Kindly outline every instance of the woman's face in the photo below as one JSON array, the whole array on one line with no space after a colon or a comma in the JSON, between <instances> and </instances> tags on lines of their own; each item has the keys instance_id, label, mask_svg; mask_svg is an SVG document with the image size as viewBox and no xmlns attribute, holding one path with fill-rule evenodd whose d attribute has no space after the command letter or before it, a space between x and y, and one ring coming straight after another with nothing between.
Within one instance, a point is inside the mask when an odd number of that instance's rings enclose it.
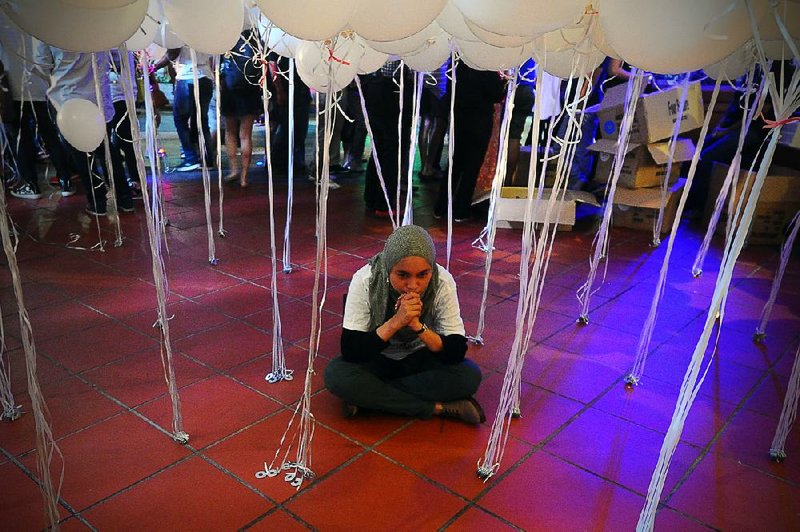
<instances>
[{"instance_id":1,"label":"woman's face","mask_svg":"<svg viewBox=\"0 0 800 532\"><path fill-rule=\"evenodd\" d=\"M399 293L407 293L412 292L421 295L427 287L432 277L432 267L425 259L415 256L410 256L402 259L396 263L390 271L389 278L391 286Z\"/></svg>"}]
</instances>

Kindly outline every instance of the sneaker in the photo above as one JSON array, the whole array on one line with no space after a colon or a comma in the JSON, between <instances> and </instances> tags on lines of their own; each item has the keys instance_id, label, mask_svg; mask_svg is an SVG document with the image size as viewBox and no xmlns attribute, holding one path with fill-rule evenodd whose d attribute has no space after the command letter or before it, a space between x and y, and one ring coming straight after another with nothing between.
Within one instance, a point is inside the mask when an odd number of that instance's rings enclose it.
<instances>
[{"instance_id":1,"label":"sneaker","mask_svg":"<svg viewBox=\"0 0 800 532\"><path fill-rule=\"evenodd\" d=\"M329 165L329 173L334 174L342 174L349 173L350 171L349 167L339 164Z\"/></svg>"},{"instance_id":2,"label":"sneaker","mask_svg":"<svg viewBox=\"0 0 800 532\"><path fill-rule=\"evenodd\" d=\"M118 203L117 208L120 213L135 213L136 211L132 203L132 199L127 202L122 202Z\"/></svg>"},{"instance_id":3,"label":"sneaker","mask_svg":"<svg viewBox=\"0 0 800 532\"><path fill-rule=\"evenodd\" d=\"M341 185L332 180L329 180L328 190L335 190L341 188Z\"/></svg>"},{"instance_id":4,"label":"sneaker","mask_svg":"<svg viewBox=\"0 0 800 532\"><path fill-rule=\"evenodd\" d=\"M486 418L483 410L479 403L473 398L466 399L448 402L442 404L442 408L441 416L460 420L468 424L475 425L485 422Z\"/></svg>"},{"instance_id":5,"label":"sneaker","mask_svg":"<svg viewBox=\"0 0 800 532\"><path fill-rule=\"evenodd\" d=\"M41 198L43 196L39 193L34 191L30 184L26 183L16 189L12 189L10 192L12 196L23 199L29 199L33 200Z\"/></svg>"},{"instance_id":6,"label":"sneaker","mask_svg":"<svg viewBox=\"0 0 800 532\"><path fill-rule=\"evenodd\" d=\"M189 163L185 161L180 164L174 168L174 171L181 172L185 172L198 170L200 167L200 163Z\"/></svg>"},{"instance_id":7,"label":"sneaker","mask_svg":"<svg viewBox=\"0 0 800 532\"><path fill-rule=\"evenodd\" d=\"M85 208L86 213L92 216L106 216L107 212L105 207L100 208L90 204Z\"/></svg>"},{"instance_id":8,"label":"sneaker","mask_svg":"<svg viewBox=\"0 0 800 532\"><path fill-rule=\"evenodd\" d=\"M59 186L61 186L61 197L67 198L75 194L75 185L72 184L72 179L64 182L59 182Z\"/></svg>"},{"instance_id":9,"label":"sneaker","mask_svg":"<svg viewBox=\"0 0 800 532\"><path fill-rule=\"evenodd\" d=\"M131 198L134 199L142 199L143 195L140 187L137 182L137 184L131 184L130 186Z\"/></svg>"}]
</instances>

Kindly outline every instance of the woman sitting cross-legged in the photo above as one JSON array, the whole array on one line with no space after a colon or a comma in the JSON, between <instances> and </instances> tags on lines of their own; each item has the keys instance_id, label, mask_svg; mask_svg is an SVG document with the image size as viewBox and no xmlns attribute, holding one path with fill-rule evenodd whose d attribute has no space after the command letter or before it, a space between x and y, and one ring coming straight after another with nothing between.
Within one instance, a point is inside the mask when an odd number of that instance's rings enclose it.
<instances>
[{"instance_id":1,"label":"woman sitting cross-legged","mask_svg":"<svg viewBox=\"0 0 800 532\"><path fill-rule=\"evenodd\" d=\"M350 284L345 307L341 345L342 356L330 362L325 373L326 386L335 395L343 399L345 416L352 417L361 408L426 419L432 416L452 417L470 424L485 422L483 410L473 397L481 381L481 371L475 363L465 358L467 346L463 322L461 318L454 279L446 269L436 264L434 244L429 234L417 225L399 227L387 240L383 251L355 273Z\"/></svg>"}]
</instances>

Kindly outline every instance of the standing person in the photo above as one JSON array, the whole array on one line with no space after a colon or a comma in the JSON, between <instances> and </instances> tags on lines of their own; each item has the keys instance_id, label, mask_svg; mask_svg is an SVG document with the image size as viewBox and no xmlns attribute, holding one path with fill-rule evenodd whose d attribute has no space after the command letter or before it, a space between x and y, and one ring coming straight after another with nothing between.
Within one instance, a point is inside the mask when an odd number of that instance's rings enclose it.
<instances>
[{"instance_id":1,"label":"standing person","mask_svg":"<svg viewBox=\"0 0 800 532\"><path fill-rule=\"evenodd\" d=\"M75 188L71 181L71 171L67 154L63 148L47 102L48 80L41 70L32 68L34 40L31 36L23 32L10 21L5 14L0 13L0 59L6 68L13 105L9 125L16 134L11 143L15 152L18 169L24 183L9 192L16 197L26 199L37 199L41 197L37 168L37 150L35 144L35 139L37 132L44 144L56 171L63 198L75 194Z\"/></svg>"},{"instance_id":2,"label":"standing person","mask_svg":"<svg viewBox=\"0 0 800 532\"><path fill-rule=\"evenodd\" d=\"M261 76L260 67L255 63L256 47L257 33L251 29L243 31L235 47L221 58L220 69L221 114L225 121L225 143L229 164L229 172L225 180L230 182L238 180L240 187L245 189L248 185L248 175L252 152L252 131L255 120L263 111L262 91L259 83ZM241 150L241 165L237 158L237 140Z\"/></svg>"},{"instance_id":3,"label":"standing person","mask_svg":"<svg viewBox=\"0 0 800 532\"><path fill-rule=\"evenodd\" d=\"M78 98L85 99L100 106L106 121L106 133L110 138L113 133L112 128L114 113L108 77L109 60L106 52L95 53L98 69L98 80L102 97L102 105L97 101L91 53L71 52L36 41L34 52L34 60L37 68L41 69L51 79L47 94L50 102L57 111L67 100ZM111 150L111 161L105 161L105 151L102 143L94 152L94 160L100 164L100 169L104 171L105 180L100 180L89 166L84 154L65 143L64 146L72 155L86 192L88 204L86 210L91 215L106 216L106 197L109 168L113 168L113 174L118 210L123 213L135 212L128 183L125 178L121 160L116 154L115 150Z\"/></svg>"},{"instance_id":4,"label":"standing person","mask_svg":"<svg viewBox=\"0 0 800 532\"><path fill-rule=\"evenodd\" d=\"M289 122L289 59L274 53L270 63L271 76L268 78L273 82L275 97L273 104L272 118L275 126L272 142L272 155L273 167L280 171L288 170ZM307 173L305 144L308 135L311 94L309 87L304 83L295 69L293 78L294 86L294 145L293 162L295 175L303 175Z\"/></svg>"},{"instance_id":5,"label":"standing person","mask_svg":"<svg viewBox=\"0 0 800 532\"><path fill-rule=\"evenodd\" d=\"M453 166L453 217L457 222L465 221L471 217L472 196L480 169L488 147L492 131L494 105L502 98L504 81L496 72L474 70L461 61L456 68L456 89L454 107L454 113ZM447 213L448 191L447 180L443 180L434 211L435 216L440 217Z\"/></svg>"},{"instance_id":6,"label":"standing person","mask_svg":"<svg viewBox=\"0 0 800 532\"><path fill-rule=\"evenodd\" d=\"M174 169L179 172L193 171L200 168L201 160L196 146L199 142L199 127L202 130L206 145L206 161L213 161L208 113L213 90L211 58L208 54L196 52L201 124L196 124L197 107L194 94L194 68L189 47L184 45L182 48L169 49L166 54L154 64L155 71L172 62L176 73L174 89L173 116L183 155L183 161Z\"/></svg>"},{"instance_id":7,"label":"standing person","mask_svg":"<svg viewBox=\"0 0 800 532\"><path fill-rule=\"evenodd\" d=\"M373 137L373 149L380 164L390 204L396 205L397 195L398 172L406 176L412 124L412 112L413 80L407 67L400 68L400 60L388 62L375 73L361 76L362 88ZM388 206L380 182L374 157L370 157L365 178L364 197L366 208L376 216L387 216ZM404 79L403 110L400 135L398 135L398 120L400 120L400 93L398 87L401 75ZM398 170L398 149L401 149L401 164Z\"/></svg>"},{"instance_id":8,"label":"standing person","mask_svg":"<svg viewBox=\"0 0 800 532\"><path fill-rule=\"evenodd\" d=\"M455 418L470 424L485 422L483 410L473 397L481 382L481 371L475 363L465 358L467 346L463 322L461 318L455 281L448 271L436 263L434 243L426 230L414 225L405 225L395 230L387 240L383 250L355 273L349 287L344 314L341 344L342 356L330 362L325 372L325 384L333 394L343 399L345 417L351 417L363 408L426 419L435 415Z\"/></svg>"},{"instance_id":9,"label":"standing person","mask_svg":"<svg viewBox=\"0 0 800 532\"><path fill-rule=\"evenodd\" d=\"M419 148L421 164L420 178L424 180L439 180L443 175L440 164L443 148L445 134L449 120L449 100L445 97L448 92L447 70L451 67L449 59L445 64L431 73L436 84L424 84L422 92L420 113L421 119Z\"/></svg>"},{"instance_id":10,"label":"standing person","mask_svg":"<svg viewBox=\"0 0 800 532\"><path fill-rule=\"evenodd\" d=\"M138 147L134 142L131 118L128 113L122 77L123 73L122 64L122 58L118 49L111 49L110 54L110 68L108 73L109 77L111 97L115 113L111 123L112 133L110 137L111 146L116 152L116 157L121 157L128 175L128 182L133 196L141 198L141 180L136 161L136 151ZM135 62L133 52L128 52L127 58L134 101L136 100L137 88L135 76Z\"/></svg>"}]
</instances>

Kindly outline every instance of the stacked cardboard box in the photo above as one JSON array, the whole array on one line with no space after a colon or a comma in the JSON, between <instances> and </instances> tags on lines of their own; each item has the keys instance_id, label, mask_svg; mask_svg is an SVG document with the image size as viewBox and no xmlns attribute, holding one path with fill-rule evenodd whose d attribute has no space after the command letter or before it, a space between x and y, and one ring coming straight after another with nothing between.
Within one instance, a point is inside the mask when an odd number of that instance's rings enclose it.
<instances>
[{"instance_id":1,"label":"stacked cardboard box","mask_svg":"<svg viewBox=\"0 0 800 532\"><path fill-rule=\"evenodd\" d=\"M800 208L800 172L772 164L762 188L747 238L747 243L754 245L766 245L781 244L786 236L786 228ZM754 175L748 180L749 168L741 169L732 202L726 202L716 229L719 234L724 234L727 218L732 214L728 209L735 209L743 190L749 195ZM715 163L713 167L704 219L709 220L717 197L729 170L729 165Z\"/></svg>"},{"instance_id":2,"label":"stacked cardboard box","mask_svg":"<svg viewBox=\"0 0 800 532\"><path fill-rule=\"evenodd\" d=\"M682 86L651 94L643 95L637 103L631 130L630 141L624 158L614 202L615 213L612 219L614 225L646 230L652 229L653 221L658 214L661 200L661 186L666 176L669 160L669 140L672 136L676 121L680 120L679 133L686 133L699 128L702 124L705 116L700 82L690 84L682 115L678 117ZM600 137L589 149L598 153L598 160L595 180L608 183L616 154L621 124L625 110L626 85L620 85L609 90L602 103L591 110L598 114ZM667 203L662 232L668 232L677 206L678 194L684 185L678 178L682 162L691 160L695 152L694 142L687 138L679 138L676 144L668 183L672 185L667 194Z\"/></svg>"}]
</instances>

